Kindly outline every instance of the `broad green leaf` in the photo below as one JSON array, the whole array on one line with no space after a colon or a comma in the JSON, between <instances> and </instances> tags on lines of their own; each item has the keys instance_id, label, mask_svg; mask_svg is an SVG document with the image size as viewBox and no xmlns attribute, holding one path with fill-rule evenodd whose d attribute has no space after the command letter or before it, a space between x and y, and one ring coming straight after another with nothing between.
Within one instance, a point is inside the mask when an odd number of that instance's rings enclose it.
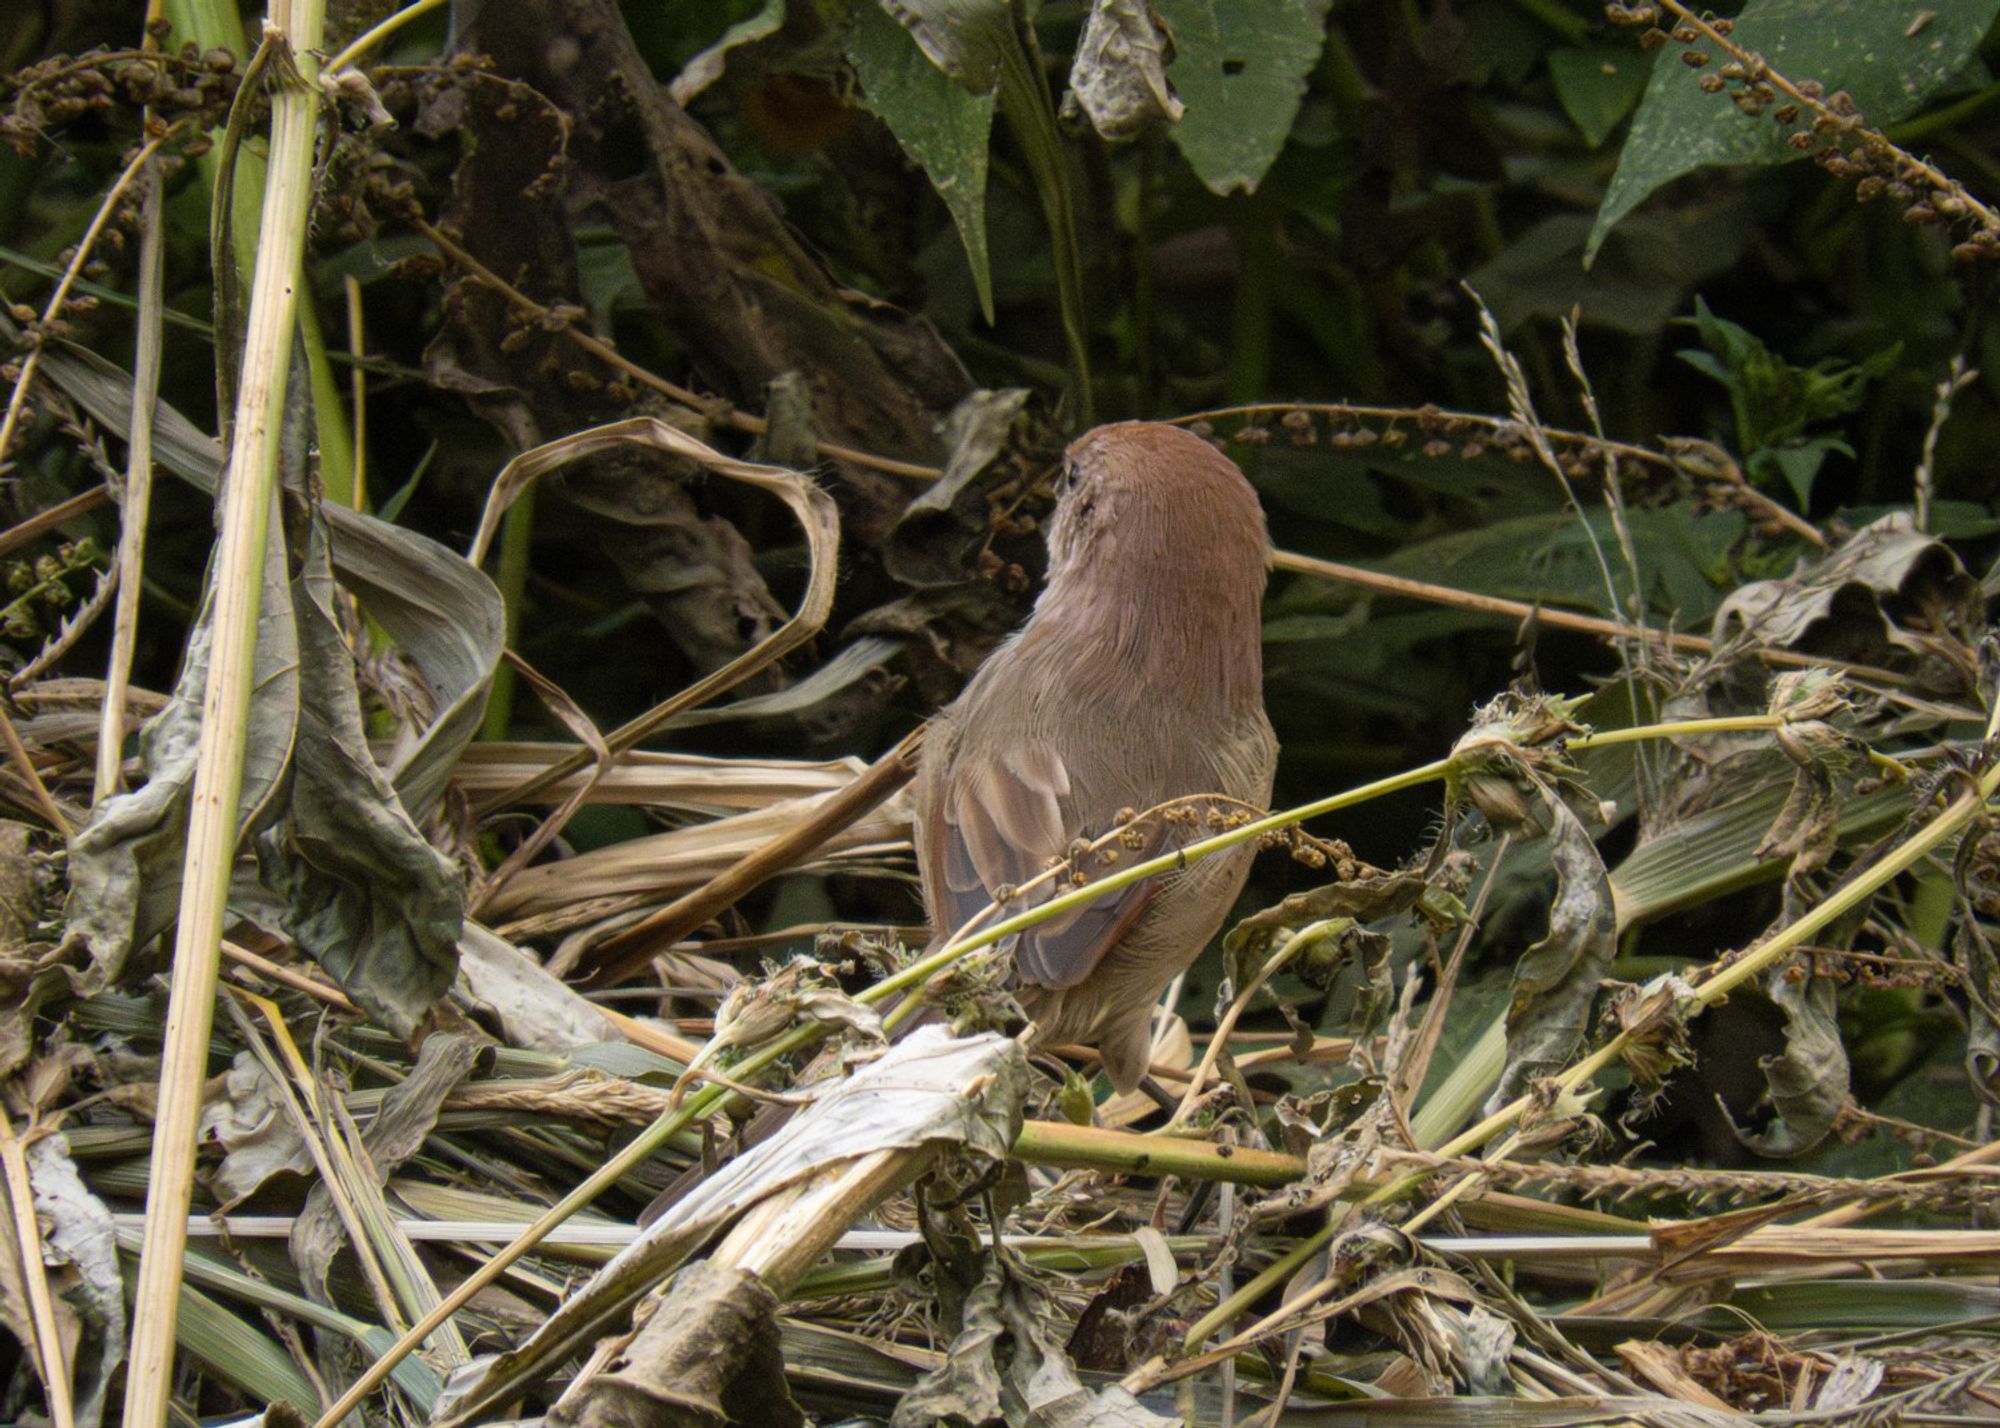
<instances>
[{"instance_id":1,"label":"broad green leaf","mask_svg":"<svg viewBox=\"0 0 2000 1428\"><path fill-rule=\"evenodd\" d=\"M1975 48L2000 9L2000 0L1930 0L1923 6L1886 0L1752 0L1737 17L1733 39L1793 81L1817 80L1830 93L1848 90L1868 123L1878 128L1910 115L1955 80L1986 78ZM1675 45L1655 68L1584 253L1587 267L1610 228L1660 186L1708 164L1778 164L1803 156L1786 142L1797 127L1742 113L1725 95L1704 93ZM1921 28L1912 24L1921 10L1931 16ZM1728 57L1711 53L1712 67Z\"/></svg>"},{"instance_id":2,"label":"broad green leaf","mask_svg":"<svg viewBox=\"0 0 2000 1428\"><path fill-rule=\"evenodd\" d=\"M1758 466L1767 465L1781 474L1801 509L1808 508L1813 484L1827 455L1836 454L1853 457L1853 450L1846 442L1834 437L1820 437L1799 445L1771 449L1757 454L1764 459L1752 463L1754 472Z\"/></svg>"},{"instance_id":3,"label":"broad green leaf","mask_svg":"<svg viewBox=\"0 0 2000 1428\"><path fill-rule=\"evenodd\" d=\"M1723 386L1729 392L1736 428L1736 443L1753 478L1764 487L1784 480L1802 508L1808 504L1813 483L1828 453L1853 457L1853 450L1835 435L1805 436L1809 427L1856 412L1862 406L1868 383L1894 370L1902 351L1900 343L1855 364L1829 357L1807 368L1791 364L1745 327L1715 315L1697 294L1695 317L1676 321L1697 331L1704 349L1683 349L1676 354L1682 361Z\"/></svg>"},{"instance_id":4,"label":"broad green leaf","mask_svg":"<svg viewBox=\"0 0 2000 1428\"><path fill-rule=\"evenodd\" d=\"M985 210L989 138L995 106L991 83L979 94L954 81L905 26L872 3L857 6L842 32L842 46L859 79L862 104L885 123L907 155L921 167L945 203L958 230L987 322L995 320Z\"/></svg>"},{"instance_id":5,"label":"broad green leaf","mask_svg":"<svg viewBox=\"0 0 2000 1428\"><path fill-rule=\"evenodd\" d=\"M1592 148L1598 148L1638 102L1645 89L1653 57L1631 45L1619 45L1555 50L1548 55L1549 75L1562 106Z\"/></svg>"},{"instance_id":6,"label":"broad green leaf","mask_svg":"<svg viewBox=\"0 0 2000 1428\"><path fill-rule=\"evenodd\" d=\"M1159 0L1157 7L1172 32L1177 54L1166 75L1187 109L1169 133L1203 183L1217 194L1254 190L1283 148L1322 45L1330 0Z\"/></svg>"}]
</instances>

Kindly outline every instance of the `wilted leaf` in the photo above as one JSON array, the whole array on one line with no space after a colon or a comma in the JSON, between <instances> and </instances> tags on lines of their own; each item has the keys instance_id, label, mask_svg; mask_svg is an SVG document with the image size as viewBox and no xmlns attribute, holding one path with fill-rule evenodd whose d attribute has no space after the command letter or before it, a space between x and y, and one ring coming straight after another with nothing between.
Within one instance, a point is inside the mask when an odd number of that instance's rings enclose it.
<instances>
[{"instance_id":1,"label":"wilted leaf","mask_svg":"<svg viewBox=\"0 0 2000 1428\"><path fill-rule=\"evenodd\" d=\"M1959 683L1963 676L1948 662L1929 657L1930 638L1905 628L1899 618L1907 611L1924 612L1927 621L1942 613L1946 619L1970 629L1980 618L1985 600L1952 549L1916 528L1910 513L1898 510L1863 528L1817 563L1788 578L1745 583L1729 595L1718 609L1714 624L1719 636L1744 635L1758 643L1867 664L1918 666L1942 681Z\"/></svg>"},{"instance_id":2,"label":"wilted leaf","mask_svg":"<svg viewBox=\"0 0 2000 1428\"><path fill-rule=\"evenodd\" d=\"M1532 1079L1553 1073L1569 1060L1587 1029L1591 1006L1616 950L1617 925L1610 883L1601 856L1581 820L1561 800L1551 797L1542 801L1552 840L1552 862L1558 881L1546 936L1528 949L1516 964L1506 1022L1506 1060L1501 1078L1488 1102L1488 1113L1520 1096Z\"/></svg>"},{"instance_id":3,"label":"wilted leaf","mask_svg":"<svg viewBox=\"0 0 2000 1428\"><path fill-rule=\"evenodd\" d=\"M1281 927L1298 927L1313 921L1342 917L1365 923L1391 917L1416 905L1427 889L1422 869L1406 869L1392 872L1357 862L1354 868L1342 871L1341 880L1287 896L1276 904L1241 919L1226 940L1226 947L1240 944L1253 934L1265 934Z\"/></svg>"},{"instance_id":4,"label":"wilted leaf","mask_svg":"<svg viewBox=\"0 0 2000 1428\"><path fill-rule=\"evenodd\" d=\"M1961 894L1979 917L1962 920L1954 934L1953 951L1966 996L1968 1031L1965 1064L1973 1091L1985 1104L2000 1105L2000 952L1986 928L2000 915L2000 838L1991 833L1963 838L1954 866L1954 879Z\"/></svg>"},{"instance_id":5,"label":"wilted leaf","mask_svg":"<svg viewBox=\"0 0 2000 1428\"><path fill-rule=\"evenodd\" d=\"M720 1428L738 1424L788 1428L806 1423L788 1391L777 1323L778 1299L754 1272L701 1260L682 1268L608 1371L590 1376L547 1416L551 1428L624 1428L643 1422L677 1428Z\"/></svg>"},{"instance_id":6,"label":"wilted leaf","mask_svg":"<svg viewBox=\"0 0 2000 1428\"><path fill-rule=\"evenodd\" d=\"M1785 1047L1779 1054L1761 1059L1775 1119L1764 1131L1751 1133L1731 1125L1740 1139L1763 1156L1787 1156L1805 1153L1827 1135L1847 1100L1851 1071L1837 1022L1837 988L1832 978L1819 976L1815 957L1799 952L1770 970L1764 981L1766 992L1784 1015ZM1788 926L1826 894L1818 879L1837 851L1841 796L1848 782L1837 758L1842 742L1831 731L1815 738L1809 725L1782 728L1780 742L1801 770L1786 812L1793 820L1774 828L1760 849L1785 853L1790 858L1779 921ZM1773 713L1795 708L1802 715L1843 713L1846 701L1837 681L1820 671L1791 672L1774 682ZM1816 935L1815 946L1837 949L1848 946L1863 925L1869 904L1865 902ZM1887 849L1879 844L1856 864L1861 868Z\"/></svg>"},{"instance_id":7,"label":"wilted leaf","mask_svg":"<svg viewBox=\"0 0 2000 1428\"><path fill-rule=\"evenodd\" d=\"M1760 1132L1735 1127L1738 1138L1759 1155L1782 1158L1806 1153L1826 1136L1847 1100L1850 1082L1849 1061L1839 1034L1835 984L1828 978L1813 975L1812 958L1800 955L1773 969L1765 983L1767 993L1784 1014L1785 1050L1761 1061L1775 1119Z\"/></svg>"},{"instance_id":8,"label":"wilted leaf","mask_svg":"<svg viewBox=\"0 0 2000 1428\"><path fill-rule=\"evenodd\" d=\"M862 104L885 123L909 157L922 168L950 212L964 248L983 314L989 323L995 319L985 212L989 139L995 104L996 63L981 60L968 66L973 79L958 84L924 40L945 32L916 18L919 11L938 7L893 6L903 24L865 0L854 8L841 33L844 50L860 81Z\"/></svg>"},{"instance_id":9,"label":"wilted leaf","mask_svg":"<svg viewBox=\"0 0 2000 1428\"><path fill-rule=\"evenodd\" d=\"M675 103L684 106L720 78L729 52L739 46L769 37L783 26L786 15L786 0L764 0L763 4L749 16L729 26L717 40L690 59L669 87L669 94Z\"/></svg>"},{"instance_id":10,"label":"wilted leaf","mask_svg":"<svg viewBox=\"0 0 2000 1428\"><path fill-rule=\"evenodd\" d=\"M255 839L260 880L288 902L281 925L300 948L319 962L380 1025L406 1036L453 980L464 909L463 882L454 864L429 844L410 818L370 751L361 711L353 657L333 609L335 591L323 536L315 519L289 604L296 623L302 698L289 794L278 821Z\"/></svg>"},{"instance_id":11,"label":"wilted leaf","mask_svg":"<svg viewBox=\"0 0 2000 1428\"><path fill-rule=\"evenodd\" d=\"M401 650L415 663L438 701L437 713L400 753L389 771L406 808L417 818L427 817L441 796L453 765L477 731L504 639L504 606L490 579L450 549L418 533L336 505L322 508L334 571ZM44 351L43 374L107 429L123 436L129 431L131 376L86 350L65 346ZM223 458L219 444L164 401L155 407L155 453L162 466L212 496Z\"/></svg>"},{"instance_id":12,"label":"wilted leaf","mask_svg":"<svg viewBox=\"0 0 2000 1428\"><path fill-rule=\"evenodd\" d=\"M354 1158L373 1185L350 1188L376 1198L390 1176L415 1154L435 1127L444 1100L471 1073L482 1051L482 1041L468 1033L438 1031L426 1037L408 1077L386 1090L378 1114L370 1121L361 1139L367 1155ZM316 1182L293 1225L288 1245L308 1296L331 1306L335 1301L328 1282L334 1258L347 1240L331 1184ZM452 1336L456 1348L464 1346Z\"/></svg>"},{"instance_id":13,"label":"wilted leaf","mask_svg":"<svg viewBox=\"0 0 2000 1428\"><path fill-rule=\"evenodd\" d=\"M891 1421L892 1428L925 1428L929 1425L975 1426L1002 1419L1012 1428L1171 1428L1176 1421L1154 1414L1117 1386L1094 1393L1083 1386L1061 1345L1046 1325L1047 1311L1033 1302L1024 1280L991 1263L964 1303L962 1327L950 1345L945 1363L928 1374L900 1400Z\"/></svg>"},{"instance_id":14,"label":"wilted leaf","mask_svg":"<svg viewBox=\"0 0 2000 1428\"><path fill-rule=\"evenodd\" d=\"M1185 113L1169 132L1203 183L1217 194L1254 190L1283 148L1324 41L1324 26L1331 0L1160 0L1158 8L1172 32L1177 54L1166 75L1185 104Z\"/></svg>"},{"instance_id":15,"label":"wilted leaf","mask_svg":"<svg viewBox=\"0 0 2000 1428\"><path fill-rule=\"evenodd\" d=\"M880 1014L821 979L816 964L799 958L760 981L740 983L731 990L715 1014L714 1031L676 1085L677 1095L699 1071L732 1051L743 1051L769 1041L803 1019L842 1029L878 1043L884 1039Z\"/></svg>"},{"instance_id":16,"label":"wilted leaf","mask_svg":"<svg viewBox=\"0 0 2000 1428\"><path fill-rule=\"evenodd\" d=\"M1620 1056L1633 1077L1632 1109L1621 1120L1621 1126L1642 1120L1656 1109L1670 1076L1696 1059L1688 1037L1687 1018L1692 989L1682 977L1665 972L1643 987L1624 987L1607 1006L1606 1023L1628 1037Z\"/></svg>"},{"instance_id":17,"label":"wilted leaf","mask_svg":"<svg viewBox=\"0 0 2000 1428\"><path fill-rule=\"evenodd\" d=\"M261 1062L250 1051L239 1051L218 1092L206 1098L198 1125L199 1143L221 1145L224 1158L207 1179L208 1187L225 1210L255 1192L268 1178L283 1171L303 1175L312 1169L312 1160L276 1084Z\"/></svg>"},{"instance_id":18,"label":"wilted leaf","mask_svg":"<svg viewBox=\"0 0 2000 1428\"><path fill-rule=\"evenodd\" d=\"M91 994L118 979L130 954L167 928L178 914L190 798L200 742L212 633L213 591L210 587L191 635L170 705L140 730L139 746L148 781L140 788L104 799L70 841L68 927L89 951L90 964L71 979L79 993ZM300 701L298 633L294 623L283 540L274 538L267 548L253 662L254 677L245 740L243 784L238 807L238 827L251 834L272 816L293 751Z\"/></svg>"},{"instance_id":19,"label":"wilted leaf","mask_svg":"<svg viewBox=\"0 0 2000 1428\"><path fill-rule=\"evenodd\" d=\"M43 1255L52 1288L67 1309L75 1336L65 1346L73 1378L75 1421L84 1428L94 1428L99 1423L110 1383L124 1361L127 1339L125 1300L112 1214L81 1179L66 1138L56 1131L35 1136L26 1147L37 1219L44 1224Z\"/></svg>"},{"instance_id":20,"label":"wilted leaf","mask_svg":"<svg viewBox=\"0 0 2000 1428\"><path fill-rule=\"evenodd\" d=\"M1908 116L1957 79L1983 83L1984 71L1974 52L2000 7L1996 0L1932 0L1930 22L1911 33L1912 7L1871 0L1752 0L1736 17L1733 39L1794 81L1818 80L1828 93L1847 89L1869 123L1879 128ZM1741 111L1724 96L1703 93L1686 65L1670 61L1655 68L1585 249L1586 266L1611 227L1660 186L1707 164L1780 164L1803 156L1787 142L1793 129Z\"/></svg>"},{"instance_id":21,"label":"wilted leaf","mask_svg":"<svg viewBox=\"0 0 2000 1428\"><path fill-rule=\"evenodd\" d=\"M1158 122L1180 120L1185 109L1166 77L1165 68L1173 52L1172 40L1148 0L1095 0L1076 48L1070 76L1070 91L1062 104L1065 118L1080 111L1100 136L1110 142L1130 141Z\"/></svg>"},{"instance_id":22,"label":"wilted leaf","mask_svg":"<svg viewBox=\"0 0 2000 1428\"><path fill-rule=\"evenodd\" d=\"M543 964L476 922L466 922L459 945L459 997L469 1008L492 1016L506 1044L560 1055L605 1040L609 1034L604 1016L597 1007L547 971Z\"/></svg>"},{"instance_id":23,"label":"wilted leaf","mask_svg":"<svg viewBox=\"0 0 2000 1428\"><path fill-rule=\"evenodd\" d=\"M890 534L884 554L884 565L897 580L920 587L961 584L971 578L970 559L991 537L987 489L993 475L1013 473L995 465L1008 450L1032 394L1025 389L978 390L961 401L947 420L944 434L951 451L940 478L911 502Z\"/></svg>"}]
</instances>

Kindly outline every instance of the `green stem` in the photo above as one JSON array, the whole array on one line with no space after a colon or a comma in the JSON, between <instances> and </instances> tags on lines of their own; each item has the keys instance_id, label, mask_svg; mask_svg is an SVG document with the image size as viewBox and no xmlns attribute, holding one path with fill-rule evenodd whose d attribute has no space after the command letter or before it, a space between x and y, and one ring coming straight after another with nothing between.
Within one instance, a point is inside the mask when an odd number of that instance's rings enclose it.
<instances>
[{"instance_id":1,"label":"green stem","mask_svg":"<svg viewBox=\"0 0 2000 1428\"><path fill-rule=\"evenodd\" d=\"M309 295L302 291L296 304L296 326L307 353L322 484L327 496L345 505L352 504L353 448L342 394L330 366L323 332ZM164 8L176 42L190 41L202 50L221 48L244 60L250 52L239 11L224 0L165 0ZM238 171L231 198L232 240L237 268L250 272L255 264L258 219L265 182L265 161L260 155L245 148L237 162ZM204 181L213 187L220 155L219 147L197 159Z\"/></svg>"},{"instance_id":2,"label":"green stem","mask_svg":"<svg viewBox=\"0 0 2000 1428\"><path fill-rule=\"evenodd\" d=\"M1006 41L1000 45L1002 61L999 85L1000 109L1023 151L1049 231L1062 324L1071 366L1072 389L1080 425L1092 425L1093 399L1087 339L1087 324L1074 207L1065 168L1065 153L1048 89L1031 52L1032 40L1015 25L1008 25Z\"/></svg>"},{"instance_id":3,"label":"green stem","mask_svg":"<svg viewBox=\"0 0 2000 1428\"><path fill-rule=\"evenodd\" d=\"M496 584L503 599L506 647L518 650L521 618L531 560L534 507L537 487L531 485L524 489L509 509L502 527ZM481 739L492 741L506 739L511 723L516 680L514 668L503 660L495 670L481 728Z\"/></svg>"}]
</instances>

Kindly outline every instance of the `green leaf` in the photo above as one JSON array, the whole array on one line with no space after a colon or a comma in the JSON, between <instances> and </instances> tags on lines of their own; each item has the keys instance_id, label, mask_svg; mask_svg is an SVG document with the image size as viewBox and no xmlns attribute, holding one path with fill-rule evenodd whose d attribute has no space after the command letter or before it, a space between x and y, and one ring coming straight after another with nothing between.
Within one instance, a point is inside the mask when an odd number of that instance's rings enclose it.
<instances>
[{"instance_id":1,"label":"green leaf","mask_svg":"<svg viewBox=\"0 0 2000 1428\"><path fill-rule=\"evenodd\" d=\"M1640 100L1652 68L1652 56L1629 45L1553 50L1548 57L1549 72L1556 94L1564 109L1592 148L1598 148Z\"/></svg>"},{"instance_id":2,"label":"green leaf","mask_svg":"<svg viewBox=\"0 0 2000 1428\"><path fill-rule=\"evenodd\" d=\"M1330 0L1158 0L1157 7L1172 32L1177 53L1167 75L1187 110L1169 132L1203 183L1218 195L1255 189L1284 145L1321 48Z\"/></svg>"},{"instance_id":3,"label":"green leaf","mask_svg":"<svg viewBox=\"0 0 2000 1428\"><path fill-rule=\"evenodd\" d=\"M1773 469L1782 476L1802 510L1809 506L1811 489L1827 455L1835 453L1851 457L1854 451L1846 442L1834 437L1820 437L1803 443L1758 451L1750 463L1753 476Z\"/></svg>"},{"instance_id":4,"label":"green leaf","mask_svg":"<svg viewBox=\"0 0 2000 1428\"><path fill-rule=\"evenodd\" d=\"M1828 358L1809 367L1794 366L1743 326L1716 316L1697 295L1695 317L1678 321L1697 330L1706 350L1686 349L1675 354L1686 364L1724 386L1731 399L1738 448L1747 453L1746 466L1761 486L1784 480L1803 508L1826 455L1834 453L1852 456L1852 448L1833 435L1806 436L1809 427L1857 411L1863 403L1868 382L1893 370L1902 350L1899 343L1856 364Z\"/></svg>"},{"instance_id":5,"label":"green leaf","mask_svg":"<svg viewBox=\"0 0 2000 1428\"><path fill-rule=\"evenodd\" d=\"M1909 35L1914 7L1875 0L1750 0L1736 20L1733 39L1793 81L1817 80L1830 93L1844 88L1852 95L1867 122L1878 128L1910 115L1955 80L1986 78L1975 48L2000 9L2000 0L1932 0L1929 22ZM1774 164L1802 157L1786 141L1797 128L1743 113L1724 96L1704 93L1677 54L1655 68L1584 252L1587 267L1609 229L1660 186L1709 164ZM1727 56L1711 54L1717 65Z\"/></svg>"},{"instance_id":6,"label":"green leaf","mask_svg":"<svg viewBox=\"0 0 2000 1428\"><path fill-rule=\"evenodd\" d=\"M986 321L995 320L985 210L989 138L995 105L990 82L984 93L974 93L954 81L905 26L873 3L856 6L842 32L841 44L860 81L862 104L883 121L908 156L922 168L950 212L963 244Z\"/></svg>"}]
</instances>

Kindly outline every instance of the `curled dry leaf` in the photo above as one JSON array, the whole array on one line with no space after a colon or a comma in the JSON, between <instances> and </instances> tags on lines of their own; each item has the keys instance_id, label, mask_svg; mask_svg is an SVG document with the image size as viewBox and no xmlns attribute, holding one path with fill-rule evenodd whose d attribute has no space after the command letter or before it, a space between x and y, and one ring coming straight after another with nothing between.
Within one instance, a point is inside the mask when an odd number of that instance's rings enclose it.
<instances>
[{"instance_id":1,"label":"curled dry leaf","mask_svg":"<svg viewBox=\"0 0 2000 1428\"><path fill-rule=\"evenodd\" d=\"M1176 123L1186 111L1165 72L1173 56L1172 34L1148 0L1095 0L1077 46L1063 108L1065 118L1081 111L1101 138L1114 143L1133 140L1159 122Z\"/></svg>"},{"instance_id":2,"label":"curled dry leaf","mask_svg":"<svg viewBox=\"0 0 2000 1428\"><path fill-rule=\"evenodd\" d=\"M462 898L452 869L414 829L442 795L453 762L475 731L502 644L504 621L497 592L480 572L433 541L375 518L312 502L306 522L288 522L302 571L296 588L288 568L287 542L273 540L266 560L241 822L254 831L284 817L273 847L312 855L265 865L291 906L281 921L385 1027L405 1033L451 981ZM138 791L106 800L72 842L71 926L92 957L74 979L83 992L110 985L134 947L158 933L174 916L207 653L207 619L197 623L173 701L140 734L150 781ZM437 713L414 731L385 770L377 767L361 735L354 668L332 621L330 567L420 670L436 695ZM88 353L50 352L46 375L103 425L122 433L129 423L129 378ZM164 403L155 411L155 444L162 463L206 491L215 490L221 449ZM301 719L315 731L305 764L295 764Z\"/></svg>"},{"instance_id":3,"label":"curled dry leaf","mask_svg":"<svg viewBox=\"0 0 2000 1428\"><path fill-rule=\"evenodd\" d=\"M1952 693L1966 691L1971 661L1955 649L1982 620L1986 598L1950 547L1918 530L1909 513L1898 511L1865 526L1822 559L1788 578L1745 583L1723 601L1713 621L1719 639L1739 635L1753 642L1856 663L1912 671L1928 685Z\"/></svg>"},{"instance_id":4,"label":"curled dry leaf","mask_svg":"<svg viewBox=\"0 0 2000 1428\"><path fill-rule=\"evenodd\" d=\"M124 1361L127 1339L127 1317L114 1222L107 1207L83 1182L64 1135L52 1132L32 1136L24 1149L33 1188L33 1211L42 1228L43 1261L57 1299L58 1329L73 1381L75 1422L82 1428L95 1428L102 1418L108 1387ZM5 1313L10 1323L24 1323L25 1306L10 1303Z\"/></svg>"},{"instance_id":5,"label":"curled dry leaf","mask_svg":"<svg viewBox=\"0 0 2000 1428\"><path fill-rule=\"evenodd\" d=\"M731 990L716 1014L714 1032L676 1083L676 1099L702 1069L713 1064L726 1053L759 1046L804 1020L842 1028L875 1043L884 1039L880 1014L821 980L816 964L796 959L760 982L739 984Z\"/></svg>"},{"instance_id":6,"label":"curled dry leaf","mask_svg":"<svg viewBox=\"0 0 2000 1428\"><path fill-rule=\"evenodd\" d=\"M1643 1120L1656 1106L1672 1073L1696 1061L1688 1038L1687 1007L1694 991L1678 974L1665 973L1643 986L1625 986L1612 997L1606 1010L1607 1021L1620 1032L1630 1034L1621 1056L1633 1075L1633 1108L1624 1119L1628 1123Z\"/></svg>"},{"instance_id":7,"label":"curled dry leaf","mask_svg":"<svg viewBox=\"0 0 2000 1428\"><path fill-rule=\"evenodd\" d=\"M238 1052L230 1069L205 1101L198 1129L199 1143L220 1145L225 1153L206 1183L225 1211L254 1193L269 1178L284 1171L303 1176L312 1170L312 1161L295 1122L287 1112L282 1093L262 1063L248 1050Z\"/></svg>"},{"instance_id":8,"label":"curled dry leaf","mask_svg":"<svg viewBox=\"0 0 2000 1428\"><path fill-rule=\"evenodd\" d=\"M423 836L370 750L351 651L334 609L337 596L323 530L314 519L290 600L297 641L301 695L287 794L275 822L255 838L260 880L287 903L280 925L297 946L317 960L380 1025L406 1036L454 980L465 897L458 868Z\"/></svg>"},{"instance_id":9,"label":"curled dry leaf","mask_svg":"<svg viewBox=\"0 0 2000 1428\"><path fill-rule=\"evenodd\" d=\"M1002 1420L1013 1428L1171 1428L1181 1420L1165 1418L1146 1408L1121 1386L1094 1391L1085 1387L1024 1280L992 1262L965 1302L962 1329L951 1342L945 1361L921 1379L899 1402L891 1421L892 1428L922 1428L932 1424L977 1425Z\"/></svg>"},{"instance_id":10,"label":"curled dry leaf","mask_svg":"<svg viewBox=\"0 0 2000 1428\"><path fill-rule=\"evenodd\" d=\"M806 1421L789 1394L777 1320L779 1299L753 1272L700 1260L683 1268L606 1371L589 1376L551 1410L545 1421L553 1428L625 1428L640 1423L702 1428L755 1424L762 1428L801 1428Z\"/></svg>"},{"instance_id":11,"label":"curled dry leaf","mask_svg":"<svg viewBox=\"0 0 2000 1428\"><path fill-rule=\"evenodd\" d=\"M1013 473L1003 461L1025 420L1031 392L1020 388L972 392L952 410L943 427L950 453L939 479L912 500L890 532L883 554L885 568L899 581L920 588L963 584L973 573L970 562L992 536L988 489Z\"/></svg>"},{"instance_id":12,"label":"curled dry leaf","mask_svg":"<svg viewBox=\"0 0 2000 1428\"><path fill-rule=\"evenodd\" d=\"M1610 968L1617 941L1617 922L1610 880L1604 862L1582 820L1559 798L1548 796L1541 800L1552 840L1551 858L1558 882L1546 936L1529 948L1516 964L1506 1022L1506 1059L1502 1076L1487 1104L1488 1114L1518 1097L1533 1079L1559 1070L1581 1043L1599 984Z\"/></svg>"},{"instance_id":13,"label":"curled dry leaf","mask_svg":"<svg viewBox=\"0 0 2000 1428\"><path fill-rule=\"evenodd\" d=\"M1559 799L1574 802L1596 819L1596 808L1579 781L1579 772L1564 753L1564 739L1585 731L1569 717L1581 701L1508 692L1476 711L1470 729L1453 745L1450 784L1455 796L1471 803L1498 831L1537 836L1551 826L1543 811Z\"/></svg>"}]
</instances>

